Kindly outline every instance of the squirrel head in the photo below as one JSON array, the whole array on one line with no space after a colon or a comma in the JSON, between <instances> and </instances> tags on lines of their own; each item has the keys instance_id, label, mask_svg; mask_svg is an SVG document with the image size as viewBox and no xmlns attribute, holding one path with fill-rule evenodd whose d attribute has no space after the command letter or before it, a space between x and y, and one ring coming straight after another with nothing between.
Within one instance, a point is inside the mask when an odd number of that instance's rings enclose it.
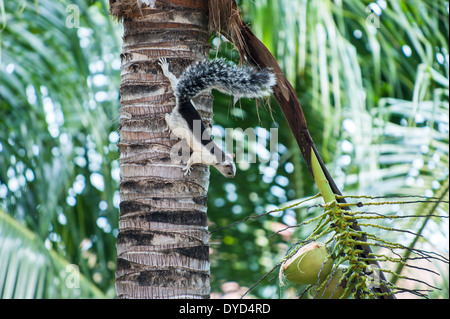
<instances>
[{"instance_id":1,"label":"squirrel head","mask_svg":"<svg viewBox=\"0 0 450 319\"><path fill-rule=\"evenodd\" d=\"M235 175L236 171L236 167L233 158L234 160L235 155L233 154L225 154L225 160L222 162L218 163L214 165L219 171L221 174L227 178L233 178Z\"/></svg>"}]
</instances>

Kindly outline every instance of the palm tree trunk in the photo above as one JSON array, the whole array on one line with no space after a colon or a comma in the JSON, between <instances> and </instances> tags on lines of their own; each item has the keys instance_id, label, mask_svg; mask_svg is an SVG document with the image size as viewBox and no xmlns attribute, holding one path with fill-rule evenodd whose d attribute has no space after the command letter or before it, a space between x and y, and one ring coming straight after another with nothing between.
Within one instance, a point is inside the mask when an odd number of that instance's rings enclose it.
<instances>
[{"instance_id":1,"label":"palm tree trunk","mask_svg":"<svg viewBox=\"0 0 450 319\"><path fill-rule=\"evenodd\" d=\"M207 1L189 0L176 0L158 1L152 8L152 0L147 2L134 0L110 1L111 14L123 20L124 29L121 76L120 141L120 198L119 231L117 241L116 298L209 298L210 288L210 266L206 210L207 194L209 183L209 166L196 166L190 176L184 177L181 164L170 162L170 149L178 141L170 140L163 115L174 107L175 101L170 85L157 63L159 57L167 57L172 71L176 76L190 64L208 56L208 10ZM211 123L212 111L212 96L204 93L194 102L206 124Z\"/></svg>"}]
</instances>

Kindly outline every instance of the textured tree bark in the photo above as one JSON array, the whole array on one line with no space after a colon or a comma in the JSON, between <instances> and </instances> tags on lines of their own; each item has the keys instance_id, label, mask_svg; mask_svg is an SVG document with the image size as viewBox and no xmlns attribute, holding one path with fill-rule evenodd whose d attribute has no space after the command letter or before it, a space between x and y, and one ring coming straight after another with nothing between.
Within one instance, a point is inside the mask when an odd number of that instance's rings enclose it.
<instances>
[{"instance_id":1,"label":"textured tree bark","mask_svg":"<svg viewBox=\"0 0 450 319\"><path fill-rule=\"evenodd\" d=\"M209 55L208 12L207 0L158 0L153 6L152 1L121 0L110 2L111 14L123 20L124 28L120 92L121 100L119 133L121 138L119 143L121 172L119 230L117 241L116 298L209 298L210 286L210 272L206 206L209 181L209 166L195 165L190 176L183 176L183 163L174 163L170 157L170 149L178 140L171 140L163 116L175 106L175 100L170 85L157 62L159 57L167 57L170 64L170 70L176 75L197 60L205 59ZM195 104L206 125L210 125L212 116L212 94L203 94L196 99Z\"/></svg>"}]
</instances>

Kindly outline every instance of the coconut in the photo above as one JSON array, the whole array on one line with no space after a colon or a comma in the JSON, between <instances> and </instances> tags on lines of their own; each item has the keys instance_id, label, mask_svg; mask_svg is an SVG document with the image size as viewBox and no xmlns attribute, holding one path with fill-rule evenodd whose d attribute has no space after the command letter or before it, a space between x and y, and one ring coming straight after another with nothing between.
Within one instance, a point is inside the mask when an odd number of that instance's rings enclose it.
<instances>
[{"instance_id":1,"label":"coconut","mask_svg":"<svg viewBox=\"0 0 450 319\"><path fill-rule=\"evenodd\" d=\"M311 294L317 298L322 299L338 299L342 297L344 300L350 296L353 285L345 278L341 281L341 285L339 282L344 275L348 268L340 265L336 270L332 272L331 278L326 278L321 281L314 289L310 290ZM346 288L349 284L351 285L345 294L344 293ZM317 290L317 287L323 287L319 290Z\"/></svg>"},{"instance_id":2,"label":"coconut","mask_svg":"<svg viewBox=\"0 0 450 319\"><path fill-rule=\"evenodd\" d=\"M280 279L283 277L292 282L304 284L313 284L317 282L319 278L322 279L328 275L333 265L333 262L325 245L319 242L312 242L303 246L292 256L283 263L280 270Z\"/></svg>"}]
</instances>

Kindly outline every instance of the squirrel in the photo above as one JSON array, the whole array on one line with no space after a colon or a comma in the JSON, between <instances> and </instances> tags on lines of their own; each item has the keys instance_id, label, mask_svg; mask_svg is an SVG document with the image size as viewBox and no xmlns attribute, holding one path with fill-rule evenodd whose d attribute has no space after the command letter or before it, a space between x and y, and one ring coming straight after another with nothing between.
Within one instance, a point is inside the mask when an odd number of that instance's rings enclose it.
<instances>
[{"instance_id":1,"label":"squirrel","mask_svg":"<svg viewBox=\"0 0 450 319\"><path fill-rule=\"evenodd\" d=\"M190 174L192 165L198 163L215 166L224 177L231 178L235 176L236 168L233 159L235 154L226 154L213 142L209 132L206 128L199 113L191 100L204 90L215 89L227 94L234 96L234 104L240 97L258 98L270 95L276 82L275 74L268 68L260 70L250 67L239 67L229 64L223 59L206 60L202 62L198 62L185 69L179 78L169 71L169 65L166 58L160 58L159 63L164 74L169 80L176 99L176 105L171 113L166 113L165 118L168 129L180 139L185 139L192 150L192 154L183 169L186 175Z\"/></svg>"}]
</instances>

